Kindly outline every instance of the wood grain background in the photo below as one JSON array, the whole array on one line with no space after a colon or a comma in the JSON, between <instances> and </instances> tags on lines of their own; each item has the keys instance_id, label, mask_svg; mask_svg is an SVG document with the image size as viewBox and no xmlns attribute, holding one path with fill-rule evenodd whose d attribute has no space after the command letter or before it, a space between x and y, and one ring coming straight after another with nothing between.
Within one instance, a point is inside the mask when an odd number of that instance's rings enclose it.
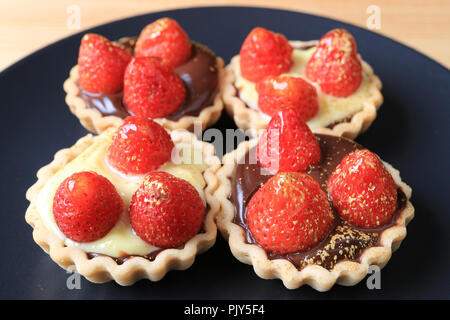
<instances>
[{"instance_id":1,"label":"wood grain background","mask_svg":"<svg viewBox=\"0 0 450 320\"><path fill-rule=\"evenodd\" d=\"M304 12L333 18L360 26L365 28L369 15L366 11L370 5L377 5L381 10L381 29L375 31L408 45L436 60L448 68L450 67L450 0L384 0L380 1L372 0L349 0L345 1L329 0L258 0L232 0L228 1L206 0L126 0L122 1L102 0L1 0L0 4L0 71L26 55L59 39L88 28L118 19L154 11L187 7L223 5L237 5L270 7ZM80 29L69 28L68 19L70 15L68 10L75 4L80 10Z\"/></svg>"}]
</instances>

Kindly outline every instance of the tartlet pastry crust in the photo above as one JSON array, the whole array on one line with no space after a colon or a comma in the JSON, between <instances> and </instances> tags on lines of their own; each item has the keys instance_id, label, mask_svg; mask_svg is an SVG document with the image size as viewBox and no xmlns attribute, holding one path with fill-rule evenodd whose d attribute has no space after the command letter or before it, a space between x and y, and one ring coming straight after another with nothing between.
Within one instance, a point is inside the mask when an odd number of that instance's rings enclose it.
<instances>
[{"instance_id":1,"label":"tartlet pastry crust","mask_svg":"<svg viewBox=\"0 0 450 320\"><path fill-rule=\"evenodd\" d=\"M364 103L362 110L351 115L351 119L336 124L331 128L326 127L316 128L311 131L318 133L338 136L342 136L353 139L366 130L367 130L376 117L377 111L383 102L383 98L381 91L382 84L379 78L375 75L371 66L358 55L362 64L362 72L366 74L369 78L370 84L370 96ZM237 89L234 85L236 78L235 74L236 66L240 63L238 54L231 59L230 64L225 67L225 74L223 87L223 99L226 111L232 116L237 126L245 131L249 130L249 134L256 138L261 130L266 128L269 121L267 116L263 116L261 111L255 110L247 106L245 102L239 98L239 94ZM291 44L298 47L315 45L319 42L314 40L305 42L301 41L290 41Z\"/></svg>"},{"instance_id":2,"label":"tartlet pastry crust","mask_svg":"<svg viewBox=\"0 0 450 320\"><path fill-rule=\"evenodd\" d=\"M111 257L102 255L89 259L85 251L79 248L65 246L64 241L53 232L47 228L41 218L36 205L37 196L48 180L58 171L92 145L97 137L89 134L78 140L72 147L58 151L51 163L41 168L37 173L38 181L27 190L26 197L30 202L25 216L26 222L33 227L33 239L44 251L48 253L53 261L66 270L75 267L76 271L92 282L101 283L114 280L121 285L130 285L141 279L148 279L154 282L162 279L169 270L183 270L188 268L193 264L196 255L205 251L214 245L217 233L217 228L214 220L220 205L213 195L214 191L218 188L220 182L216 174L220 167L220 161L215 155L215 149L211 144L197 140L195 135L185 130L177 130L170 133L174 143L192 144L196 148L202 148L203 161L207 164L207 169L202 173L206 183L204 191L206 200L209 207L204 222L204 232L199 233L188 241L184 246L174 249L166 249L160 252L152 262L144 257L131 257L121 264L117 264Z\"/></svg>"},{"instance_id":3,"label":"tartlet pastry crust","mask_svg":"<svg viewBox=\"0 0 450 320\"><path fill-rule=\"evenodd\" d=\"M220 201L221 207L217 217L217 225L221 233L228 241L232 254L241 262L252 265L257 275L264 279L272 279L279 278L288 289L295 289L306 284L319 291L327 291L336 283L346 286L353 286L367 276L369 265L378 265L381 269L386 265L394 251L398 249L402 241L406 236L406 225L414 218L414 209L409 200L412 192L411 188L401 180L399 171L393 168L389 163L383 162L385 166L407 197L407 203L403 211L398 214L395 225L383 231L380 238L380 246L367 248L360 257L358 262L352 261L339 261L330 271L319 265L309 265L299 271L292 263L285 259L278 259L270 260L265 251L259 245L246 243L244 229L233 222L236 209L229 199L231 188L231 179L238 160L249 150L257 144L257 138L241 143L238 148L223 157L223 167L218 171L218 176L223 182L215 192L215 197Z\"/></svg>"},{"instance_id":4,"label":"tartlet pastry crust","mask_svg":"<svg viewBox=\"0 0 450 320\"><path fill-rule=\"evenodd\" d=\"M71 111L80 121L81 124L89 131L95 133L101 133L111 127L118 127L123 123L123 119L115 115L106 116L102 115L98 110L88 107L85 101L79 95L80 89L77 83L79 79L78 70L78 64L71 69L69 78L65 80L63 87L66 94L65 100ZM190 131L194 131L194 124L201 124L203 130L217 122L222 112L223 108L222 93L225 74L223 60L217 56L218 74L218 87L212 105L204 107L197 116L186 115L177 120L171 120L164 118L157 118L153 119L165 128L170 130L185 129Z\"/></svg>"}]
</instances>

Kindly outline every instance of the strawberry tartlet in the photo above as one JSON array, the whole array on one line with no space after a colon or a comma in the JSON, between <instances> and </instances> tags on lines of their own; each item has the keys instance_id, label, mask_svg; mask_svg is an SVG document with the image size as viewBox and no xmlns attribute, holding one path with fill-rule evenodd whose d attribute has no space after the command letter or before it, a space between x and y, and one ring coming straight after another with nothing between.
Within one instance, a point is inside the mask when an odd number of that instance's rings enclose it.
<instances>
[{"instance_id":1,"label":"strawberry tartlet","mask_svg":"<svg viewBox=\"0 0 450 320\"><path fill-rule=\"evenodd\" d=\"M378 109L384 100L381 94L381 82L372 69L358 54L355 40L349 32L343 29L333 29L317 41L289 41L282 35L257 26L250 32L242 44L239 55L233 57L226 70L223 98L226 109L240 129L249 130L249 134L256 137L266 128L270 120L277 112L288 109L295 110L315 133L330 134L354 138L361 132L367 129L374 120Z\"/></svg>"},{"instance_id":2,"label":"strawberry tartlet","mask_svg":"<svg viewBox=\"0 0 450 320\"><path fill-rule=\"evenodd\" d=\"M217 221L219 229L228 240L233 255L242 262L253 265L255 272L264 279L280 278L286 287L292 289L307 284L320 291L329 290L336 282L343 285L354 285L366 276L370 265L384 266L406 236L406 226L414 216L414 209L410 202L411 188L401 181L399 172L376 155L350 139L331 135L313 134L300 115L296 117L291 109L275 115L260 138L241 143L236 150L225 155L223 159L224 165L217 174L223 179L229 180L214 192L222 206Z\"/></svg>"},{"instance_id":3,"label":"strawberry tartlet","mask_svg":"<svg viewBox=\"0 0 450 320\"><path fill-rule=\"evenodd\" d=\"M129 285L142 278L158 281L171 269L184 270L192 265L196 255L210 248L216 240L216 227L214 219L219 207L218 201L213 197L213 193L220 183L216 175L220 163L211 144L197 140L195 135L185 130L168 131L152 120L141 116L128 116L119 128L110 128L98 136L86 135L70 148L61 150L56 154L53 162L38 171L38 180L27 192L27 198L30 202L25 219L33 228L33 239L64 269L74 266L78 272L92 282L105 282L113 279L121 285Z\"/></svg>"},{"instance_id":4,"label":"strawberry tartlet","mask_svg":"<svg viewBox=\"0 0 450 320\"><path fill-rule=\"evenodd\" d=\"M91 132L100 133L110 127L119 127L128 115L138 115L152 119L169 129L187 129L191 131L196 123L204 129L217 121L223 108L221 97L223 70L223 60L204 45L191 40L188 35L174 19L162 18L149 24L143 29L138 37L122 38L116 41L111 41L98 34L85 34L81 41L78 58L78 64L70 71L70 76L65 82L66 102L74 115L78 117L82 125Z\"/></svg>"}]
</instances>

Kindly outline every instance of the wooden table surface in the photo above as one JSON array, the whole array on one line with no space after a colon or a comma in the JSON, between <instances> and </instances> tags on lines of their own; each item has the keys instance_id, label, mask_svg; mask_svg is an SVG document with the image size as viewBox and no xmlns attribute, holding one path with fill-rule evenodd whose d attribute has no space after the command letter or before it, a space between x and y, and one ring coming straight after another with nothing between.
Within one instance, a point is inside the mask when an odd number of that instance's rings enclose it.
<instances>
[{"instance_id":1,"label":"wooden table surface","mask_svg":"<svg viewBox=\"0 0 450 320\"><path fill-rule=\"evenodd\" d=\"M367 28L368 24L380 28L373 30L410 46L436 60L448 68L450 67L450 0L350 0L345 1L329 0L231 0L227 1L205 0L75 0L1 0L0 5L0 70L38 49L69 35L91 27L118 19L150 12L177 8L201 6L227 5L259 6L294 10L329 17Z\"/></svg>"}]
</instances>

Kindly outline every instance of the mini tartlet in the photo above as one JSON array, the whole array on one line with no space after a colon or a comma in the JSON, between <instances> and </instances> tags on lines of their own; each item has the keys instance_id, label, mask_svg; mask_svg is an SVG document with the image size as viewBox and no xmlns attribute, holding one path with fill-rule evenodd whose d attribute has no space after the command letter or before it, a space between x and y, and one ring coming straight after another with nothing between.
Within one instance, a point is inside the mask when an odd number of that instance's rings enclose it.
<instances>
[{"instance_id":1,"label":"mini tartlet","mask_svg":"<svg viewBox=\"0 0 450 320\"><path fill-rule=\"evenodd\" d=\"M223 167L218 171L218 176L227 182L220 185L215 194L221 203L221 208L217 218L217 225L222 234L228 241L232 254L241 262L252 265L257 275L264 279L280 278L288 289L295 289L306 284L319 291L327 291L336 283L347 286L355 285L366 276L370 265L385 266L406 235L406 225L414 218L414 209L409 200L411 196L411 188L401 180L399 172L390 165L351 140L346 138L323 134L314 134L321 149L321 160L310 166L303 172L291 172L283 167L279 173L267 171L258 155L260 146L257 138L243 142L234 150L223 157ZM341 175L343 171L336 170L345 160L358 152L371 154L385 175L392 177L393 189L396 193L395 208L383 222L383 213L376 217L376 223L368 228L366 224L371 219L358 212L352 216L353 220L348 217L350 210L346 208L341 210L336 199L331 196L330 176ZM295 188L283 190L284 183L305 176L307 182L316 186L299 197ZM297 208L303 208L308 202L311 206L305 219L292 221L296 215L282 215L287 211ZM366 202L355 202L354 206L362 205L361 212L378 205L370 199ZM287 197L287 207L272 208L271 203L277 201L278 197ZM281 251L292 242L297 242L301 249ZM296 238L301 232L289 233L300 225L307 230L302 237ZM258 199L254 199L263 188L265 192L271 188L277 192L273 194L263 193ZM332 212L332 219L325 209L320 209L322 201ZM259 218L255 218L254 209L259 204L261 209ZM314 210L325 210L319 218L315 219ZM356 199L364 199L364 192L351 195ZM387 198L384 192L379 203L381 208ZM357 171L363 160L358 160L352 170ZM322 229L322 233L316 237L315 228ZM340 186L338 193L348 188ZM322 198L316 197L316 193L320 193ZM259 230L253 226L260 224ZM274 231L278 224L280 229ZM252 217L248 216L252 209ZM287 163L280 162L280 166Z\"/></svg>"},{"instance_id":2,"label":"mini tartlet","mask_svg":"<svg viewBox=\"0 0 450 320\"><path fill-rule=\"evenodd\" d=\"M167 18L162 18L145 27L139 37L126 37L110 43L115 47L119 47L127 51L129 55L128 59L134 59L138 57L135 51L136 44L152 38L152 33L162 34L158 43L140 44L139 57L155 57L161 61L165 61L175 56L183 58L171 63L162 63L173 71L183 81L186 93L182 103L175 107L175 111L159 116L151 116L151 118L169 130L182 129L193 130L194 124L201 125L203 129L214 124L220 116L223 108L222 95L224 72L224 61L203 44L189 40L188 36L174 20ZM110 82L120 81L109 92L97 92L101 86L93 86L96 92L84 89L80 83L80 72L81 48L78 63L71 69L69 78L65 81L63 86L66 93L66 102L72 112L86 129L94 133L100 133L110 127L119 127L127 115L142 115L132 111L128 108L124 100L124 90L120 85L123 81L123 70L112 75L104 76L106 72L102 73L102 77L116 78ZM187 42L190 47L188 54L183 57L181 52L172 54L185 49L179 42ZM153 46L159 48L165 46L170 48L164 52L155 52L144 46L149 47ZM181 40L168 33L179 33L184 35ZM89 37L99 36L94 34L88 34L83 37L82 44ZM101 41L109 41L103 36ZM175 42L172 49L170 41ZM126 59L124 65L122 69L128 64Z\"/></svg>"},{"instance_id":3,"label":"mini tartlet","mask_svg":"<svg viewBox=\"0 0 450 320\"><path fill-rule=\"evenodd\" d=\"M220 183L216 175L221 163L215 155L215 148L210 144L197 140L193 134L185 130L177 130L168 132L178 154L178 158L167 161L147 174L130 176L118 171L110 165L110 160L106 160L106 155L116 133L117 128L110 128L98 136L88 135L78 140L72 147L58 151L53 161L39 170L37 174L38 181L28 189L26 196L30 203L25 216L26 221L33 227L33 238L42 249L49 254L52 260L65 269L75 266L75 270L92 282L100 283L113 280L122 285L130 285L140 279L159 280L170 270L183 270L189 268L194 262L196 255L205 251L215 244L217 230L214 219L220 205L213 195ZM181 245L159 248L145 241L143 236L132 228L130 214L136 191L141 189L146 178L156 171L189 184L191 189L196 190L204 205L204 215L199 232ZM65 180L80 172L93 172L107 178L115 187L123 202L122 210L116 224L102 238L89 242L77 242L65 235L55 221L55 195Z\"/></svg>"},{"instance_id":4,"label":"mini tartlet","mask_svg":"<svg viewBox=\"0 0 450 320\"><path fill-rule=\"evenodd\" d=\"M311 118L307 119L308 124L313 132L342 136L353 139L359 134L367 129L377 116L377 110L383 102L383 97L380 91L382 84L380 80L374 73L370 65L362 59L356 51L356 43L351 55L354 62L357 66L357 71L351 71L359 74L360 79L356 86L345 91L341 91L335 96L329 88L333 85L327 84L328 88L322 89L320 80L316 79L312 80L306 74L307 65L312 63L312 57L318 55L315 62L319 62L322 58L329 65L330 56L335 52L333 48L329 49L330 54L325 57L321 57L317 50L319 46L328 45L330 36L342 40L338 46L344 47L346 41L355 43L353 37L346 31L342 29L336 29L331 31L319 41L288 41L282 35L272 33L273 37L280 37L276 46L281 47L279 42L289 44L290 50L287 54L289 59L284 68L269 70L258 79L267 76L283 76L300 77L316 89L319 107L317 113ZM241 57L243 50L248 51L248 42L253 38L255 43L266 40L267 35L261 36L262 41L257 38L263 28L255 28L249 35L243 45L240 54L233 57L230 63L225 69L226 73L224 81L223 98L226 110L233 118L238 127L244 130L248 130L251 135L255 137L266 127L271 117L259 108L259 94L255 88L260 80L246 79L241 70L242 66ZM270 56L265 56L262 60L261 65L270 60ZM264 54L270 55L270 52L274 52L274 48L269 48ZM322 74L331 74L339 72L326 70ZM348 50L344 48L338 53L343 56ZM273 54L282 56L286 52L277 52Z\"/></svg>"}]
</instances>

